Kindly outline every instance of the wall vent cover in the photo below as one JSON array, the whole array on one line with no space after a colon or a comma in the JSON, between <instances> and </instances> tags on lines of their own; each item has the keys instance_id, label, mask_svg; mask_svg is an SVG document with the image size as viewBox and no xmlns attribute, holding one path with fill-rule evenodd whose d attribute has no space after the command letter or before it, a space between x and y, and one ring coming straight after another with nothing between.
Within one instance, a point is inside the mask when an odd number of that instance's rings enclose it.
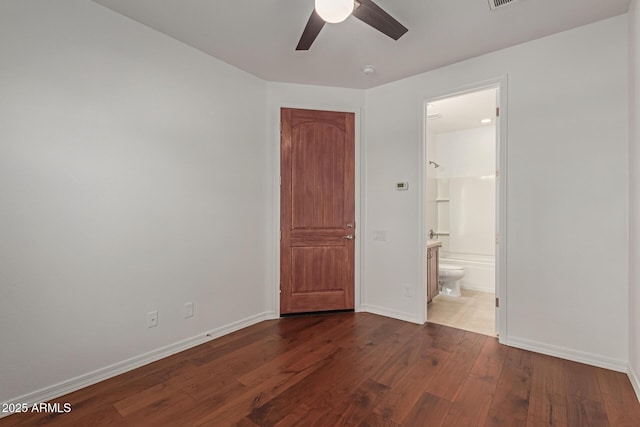
<instances>
[{"instance_id":1,"label":"wall vent cover","mask_svg":"<svg viewBox=\"0 0 640 427\"><path fill-rule=\"evenodd\" d=\"M517 0L488 0L490 7L491 10L494 10L498 8L506 6L510 4L519 1Z\"/></svg>"}]
</instances>

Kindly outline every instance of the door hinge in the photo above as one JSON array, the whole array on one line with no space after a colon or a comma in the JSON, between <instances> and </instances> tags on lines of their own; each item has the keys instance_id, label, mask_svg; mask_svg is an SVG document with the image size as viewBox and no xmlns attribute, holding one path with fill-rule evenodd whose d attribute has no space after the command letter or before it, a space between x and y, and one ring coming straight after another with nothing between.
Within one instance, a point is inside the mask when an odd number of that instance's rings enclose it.
<instances>
[{"instance_id":1,"label":"door hinge","mask_svg":"<svg viewBox=\"0 0 640 427\"><path fill-rule=\"evenodd\" d=\"M496 245L499 244L499 236L500 235L496 234L495 239L495 243Z\"/></svg>"},{"instance_id":2,"label":"door hinge","mask_svg":"<svg viewBox=\"0 0 640 427\"><path fill-rule=\"evenodd\" d=\"M498 308L500 307L499 302L499 298L496 297L495 300L495 307Z\"/></svg>"},{"instance_id":3,"label":"door hinge","mask_svg":"<svg viewBox=\"0 0 640 427\"><path fill-rule=\"evenodd\" d=\"M281 181L281 176L279 176L279 184L281 187L281 183L282 179Z\"/></svg>"},{"instance_id":4,"label":"door hinge","mask_svg":"<svg viewBox=\"0 0 640 427\"><path fill-rule=\"evenodd\" d=\"M279 239L282 240L282 231L280 228L279 233Z\"/></svg>"},{"instance_id":5,"label":"door hinge","mask_svg":"<svg viewBox=\"0 0 640 427\"><path fill-rule=\"evenodd\" d=\"M496 107L496 117L500 117L500 108L498 107Z\"/></svg>"},{"instance_id":6,"label":"door hinge","mask_svg":"<svg viewBox=\"0 0 640 427\"><path fill-rule=\"evenodd\" d=\"M497 177L501 176L499 174L499 170L496 170L496 177Z\"/></svg>"}]
</instances>

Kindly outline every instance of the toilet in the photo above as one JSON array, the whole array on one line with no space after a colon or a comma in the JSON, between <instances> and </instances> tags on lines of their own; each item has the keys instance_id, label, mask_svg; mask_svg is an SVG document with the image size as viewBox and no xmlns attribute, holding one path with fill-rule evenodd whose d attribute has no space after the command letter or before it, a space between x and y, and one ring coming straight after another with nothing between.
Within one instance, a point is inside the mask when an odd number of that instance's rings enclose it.
<instances>
[{"instance_id":1,"label":"toilet","mask_svg":"<svg viewBox=\"0 0 640 427\"><path fill-rule=\"evenodd\" d=\"M459 280L464 277L465 272L463 267L447 264L439 264L439 274L438 279L440 287L440 294L455 297L461 296L460 285Z\"/></svg>"}]
</instances>

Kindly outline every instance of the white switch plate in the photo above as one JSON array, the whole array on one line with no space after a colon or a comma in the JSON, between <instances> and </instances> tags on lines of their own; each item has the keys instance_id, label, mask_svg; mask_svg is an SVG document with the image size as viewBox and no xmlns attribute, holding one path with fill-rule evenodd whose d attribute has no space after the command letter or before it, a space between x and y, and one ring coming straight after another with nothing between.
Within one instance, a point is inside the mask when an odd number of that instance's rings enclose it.
<instances>
[{"instance_id":1,"label":"white switch plate","mask_svg":"<svg viewBox=\"0 0 640 427\"><path fill-rule=\"evenodd\" d=\"M386 241L386 232L384 231L374 231L373 234L373 240L378 241Z\"/></svg>"},{"instance_id":2,"label":"white switch plate","mask_svg":"<svg viewBox=\"0 0 640 427\"><path fill-rule=\"evenodd\" d=\"M187 318L193 317L194 313L194 306L193 302L186 302L184 308L184 316L185 320Z\"/></svg>"},{"instance_id":3,"label":"white switch plate","mask_svg":"<svg viewBox=\"0 0 640 427\"><path fill-rule=\"evenodd\" d=\"M413 297L413 287L409 285L405 285L403 289L403 296L408 298Z\"/></svg>"},{"instance_id":4,"label":"white switch plate","mask_svg":"<svg viewBox=\"0 0 640 427\"><path fill-rule=\"evenodd\" d=\"M402 182L397 182L396 185L396 190L399 191L407 191L409 187L409 183L408 181L404 181Z\"/></svg>"},{"instance_id":5,"label":"white switch plate","mask_svg":"<svg viewBox=\"0 0 640 427\"><path fill-rule=\"evenodd\" d=\"M147 313L147 326L148 328L155 327L158 325L158 311L156 310Z\"/></svg>"}]
</instances>

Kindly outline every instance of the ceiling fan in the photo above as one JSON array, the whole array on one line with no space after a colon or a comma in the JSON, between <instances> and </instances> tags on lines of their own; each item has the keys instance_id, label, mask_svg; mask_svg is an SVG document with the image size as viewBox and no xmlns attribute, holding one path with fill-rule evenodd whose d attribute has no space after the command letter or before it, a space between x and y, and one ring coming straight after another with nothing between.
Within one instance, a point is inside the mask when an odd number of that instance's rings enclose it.
<instances>
[{"instance_id":1,"label":"ceiling fan","mask_svg":"<svg viewBox=\"0 0 640 427\"><path fill-rule=\"evenodd\" d=\"M309 19L297 46L295 50L308 50L316 38L326 22L335 23L344 21L348 16L352 15L386 35L397 41L408 29L370 0L315 0L315 7Z\"/></svg>"}]
</instances>

